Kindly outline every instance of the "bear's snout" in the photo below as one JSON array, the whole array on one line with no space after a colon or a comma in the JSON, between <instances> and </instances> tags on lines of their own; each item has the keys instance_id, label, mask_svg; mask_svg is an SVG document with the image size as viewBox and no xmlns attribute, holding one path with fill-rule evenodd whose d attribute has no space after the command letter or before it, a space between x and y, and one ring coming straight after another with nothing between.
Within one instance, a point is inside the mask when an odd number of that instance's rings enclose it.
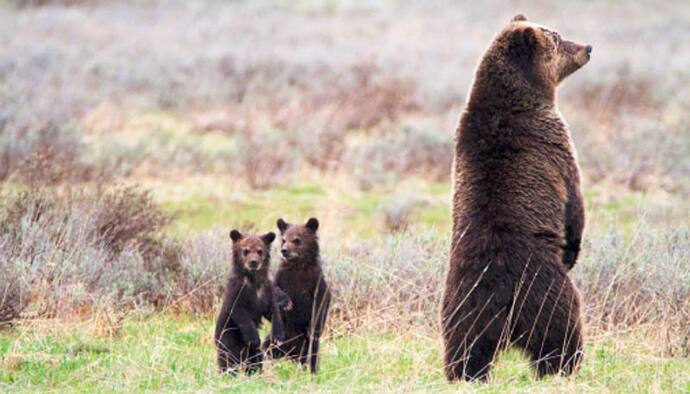
<instances>
[{"instance_id":1,"label":"bear's snout","mask_svg":"<svg viewBox=\"0 0 690 394\"><path fill-rule=\"evenodd\" d=\"M289 253L287 249L281 249L281 252L282 256L286 258L289 257Z\"/></svg>"},{"instance_id":2,"label":"bear's snout","mask_svg":"<svg viewBox=\"0 0 690 394\"><path fill-rule=\"evenodd\" d=\"M592 45L586 45L585 47L585 51L586 51L588 55L592 53L593 48Z\"/></svg>"},{"instance_id":3,"label":"bear's snout","mask_svg":"<svg viewBox=\"0 0 690 394\"><path fill-rule=\"evenodd\" d=\"M248 268L252 270L256 270L258 269L260 265L258 260L250 260L247 264Z\"/></svg>"}]
</instances>

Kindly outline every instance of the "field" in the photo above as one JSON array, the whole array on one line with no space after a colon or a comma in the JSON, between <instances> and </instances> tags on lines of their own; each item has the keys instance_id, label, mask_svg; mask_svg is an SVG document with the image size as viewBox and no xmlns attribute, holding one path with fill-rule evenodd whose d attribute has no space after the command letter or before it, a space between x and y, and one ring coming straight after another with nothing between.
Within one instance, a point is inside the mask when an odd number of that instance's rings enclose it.
<instances>
[{"instance_id":1,"label":"field","mask_svg":"<svg viewBox=\"0 0 690 394\"><path fill-rule=\"evenodd\" d=\"M208 391L253 392L311 391L330 392L389 392L412 391L447 392L476 390L482 392L550 392L554 391L583 392L617 391L622 392L687 391L690 380L686 374L690 364L687 359L659 356L637 333L614 337L603 336L589 342L586 350L588 359L576 379L548 378L542 381L535 380L525 359L515 351L501 356L492 383L483 386L466 384L452 386L447 384L442 372L441 344L437 333L413 331L402 335L398 332L364 331L346 335L332 334L325 342L320 372L317 378L287 362L268 363L261 377L223 378L215 372L215 357L209 350L212 346L212 322L208 319L156 314L133 316L124 321L116 339L99 336L99 323L94 321L55 324L51 321L38 321L21 329L21 334L3 335L0 344L4 363L0 378L10 387L31 391L48 389L62 391Z\"/></svg>"},{"instance_id":2,"label":"field","mask_svg":"<svg viewBox=\"0 0 690 394\"><path fill-rule=\"evenodd\" d=\"M0 392L221 391L250 392L690 392L690 111L690 5L686 2L506 2L495 0L480 3L316 1L274 2L54 0L14 0L0 3ZM592 62L563 83L558 106L570 126L582 170L587 219L582 254L570 276L583 294L587 346L582 367L576 377L536 379L526 358L515 350L501 355L489 384L448 384L443 377L439 309L450 245L453 136L477 60L493 35L517 12L594 47ZM268 362L261 376L222 377L216 372L212 332L229 266L229 230L274 231L276 218L302 222L311 216L319 217L324 269L335 293L317 377L287 362Z\"/></svg>"}]
</instances>

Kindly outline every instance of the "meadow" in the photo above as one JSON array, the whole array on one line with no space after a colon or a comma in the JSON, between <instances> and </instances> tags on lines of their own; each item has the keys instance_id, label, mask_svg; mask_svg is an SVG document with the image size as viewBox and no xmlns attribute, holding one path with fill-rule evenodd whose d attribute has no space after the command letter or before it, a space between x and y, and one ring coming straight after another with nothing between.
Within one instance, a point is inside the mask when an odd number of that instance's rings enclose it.
<instances>
[{"instance_id":1,"label":"meadow","mask_svg":"<svg viewBox=\"0 0 690 394\"><path fill-rule=\"evenodd\" d=\"M0 2L0 390L8 392L215 391L256 392L690 392L690 125L690 5L685 2L531 2L519 4L494 0L483 3L306 1L286 2L17 0ZM454 133L477 60L495 32L518 12L595 47L591 63L567 80L559 93L559 107L571 129L582 170L587 222L580 261L570 274L583 295L587 345L582 369L575 377L536 379L526 358L514 350L501 356L489 384L448 384L443 377L439 306L450 245L451 165ZM274 231L276 218L302 222L311 216L319 217L325 272L335 291L317 377L287 362L269 362L261 376L229 378L216 374L212 330L229 267L229 230Z\"/></svg>"}]
</instances>

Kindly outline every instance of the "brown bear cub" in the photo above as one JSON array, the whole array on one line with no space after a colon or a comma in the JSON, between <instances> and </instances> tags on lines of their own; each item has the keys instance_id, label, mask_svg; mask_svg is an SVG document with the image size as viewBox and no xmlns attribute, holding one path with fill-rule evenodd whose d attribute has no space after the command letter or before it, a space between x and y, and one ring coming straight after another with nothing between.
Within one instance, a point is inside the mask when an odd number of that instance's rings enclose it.
<instances>
[{"instance_id":1,"label":"brown bear cub","mask_svg":"<svg viewBox=\"0 0 690 394\"><path fill-rule=\"evenodd\" d=\"M529 22L520 14L495 37L478 66L467 104L457 129L454 165L453 230L450 260L442 306L442 325L445 344L445 372L448 379L486 379L498 351L513 346L521 348L531 357L540 376L556 373L572 374L582 360L583 340L579 293L567 275L577 260L584 223L584 212L576 156L568 129L557 108L555 98L558 84L589 61L592 47L563 39L557 31Z\"/></svg>"},{"instance_id":2,"label":"brown bear cub","mask_svg":"<svg viewBox=\"0 0 690 394\"><path fill-rule=\"evenodd\" d=\"M271 321L274 341L278 344L284 340L284 328L277 299L287 304L284 294L274 294L274 290L268 275L270 263L270 247L275 238L275 233L270 232L263 235L243 234L236 230L232 230L229 235L232 240L232 271L229 277L224 300L217 320L214 338L218 353L218 364L221 372L235 374L244 365L248 374L261 370L263 354L260 348L260 337L258 331L263 316Z\"/></svg>"},{"instance_id":3,"label":"brown bear cub","mask_svg":"<svg viewBox=\"0 0 690 394\"><path fill-rule=\"evenodd\" d=\"M311 372L316 374L318 362L319 340L324 329L331 298L330 290L322 272L319 246L317 232L319 223L317 219L311 218L303 225L295 225L286 223L282 218L277 221L277 225L281 233L281 248L282 260L275 278L274 286L285 292L291 301L292 309L284 308L282 314L285 327L285 343L270 348L270 353L277 358L285 356L303 365L308 364Z\"/></svg>"}]
</instances>

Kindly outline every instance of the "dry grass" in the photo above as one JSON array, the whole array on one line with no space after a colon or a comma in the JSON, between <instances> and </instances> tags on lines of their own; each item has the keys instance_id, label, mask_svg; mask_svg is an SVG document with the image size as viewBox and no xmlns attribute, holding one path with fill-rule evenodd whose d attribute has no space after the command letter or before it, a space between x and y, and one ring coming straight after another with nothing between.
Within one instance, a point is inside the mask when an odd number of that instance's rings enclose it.
<instances>
[{"instance_id":1,"label":"dry grass","mask_svg":"<svg viewBox=\"0 0 690 394\"><path fill-rule=\"evenodd\" d=\"M413 146L419 141L403 137L410 125L424 119L425 142L410 150L416 157L394 167L374 157L373 170L401 177L420 172L433 177L448 178L447 159L451 154L450 137L479 56L491 37L517 11L560 30L566 36L594 44L594 60L564 84L560 100L580 152L580 161L589 182L616 182L638 191L659 188L688 194L685 178L690 170L687 109L690 99L685 89L690 61L687 39L689 7L681 2L594 3L566 2L557 6L539 0L516 7L496 0L481 7L469 4L441 4L412 3L367 5L335 1L326 5L310 1L276 7L264 3L180 2L147 6L142 3L76 2L67 8L52 2L47 7L0 8L0 39L7 43L0 54L4 83L0 89L0 161L0 178L7 178L24 160L50 144L55 160L78 164L94 171L155 175L213 171L240 175L257 189L295 181L306 167L328 175L336 170L360 178L371 155L365 148L380 149L381 137ZM197 136L219 131L234 149L209 152L203 138L171 138L166 130L145 129L141 145L130 146L127 120L149 113L169 113L190 123ZM108 136L109 149L94 149L101 138L83 134ZM164 144L155 151L145 147L154 141ZM360 182L366 188L382 176ZM418 155L426 165L415 166Z\"/></svg>"},{"instance_id":2,"label":"dry grass","mask_svg":"<svg viewBox=\"0 0 690 394\"><path fill-rule=\"evenodd\" d=\"M160 212L147 193L129 188L104 191L100 198L69 194L62 201L59 195L21 193L4 210L1 219L0 248L5 276L2 286L10 311L28 310L30 316L100 315L111 321L109 305L118 305L117 310L150 307L188 313L209 313L221 295L224 279L227 274L228 244L224 230L198 235L182 241L164 238L161 232L170 219ZM690 322L690 268L687 264L690 238L687 227L650 231L651 226L640 221L628 235L613 227L590 237L573 278L583 293L586 319L591 329L604 333L646 330L670 354L687 354ZM334 301L331 310L331 327L342 335L360 331L390 331L414 328L433 329L437 327L441 291L438 279L443 277L448 258L448 234L414 225L401 232L375 239L347 238L334 245L326 245L326 271L334 290Z\"/></svg>"}]
</instances>

